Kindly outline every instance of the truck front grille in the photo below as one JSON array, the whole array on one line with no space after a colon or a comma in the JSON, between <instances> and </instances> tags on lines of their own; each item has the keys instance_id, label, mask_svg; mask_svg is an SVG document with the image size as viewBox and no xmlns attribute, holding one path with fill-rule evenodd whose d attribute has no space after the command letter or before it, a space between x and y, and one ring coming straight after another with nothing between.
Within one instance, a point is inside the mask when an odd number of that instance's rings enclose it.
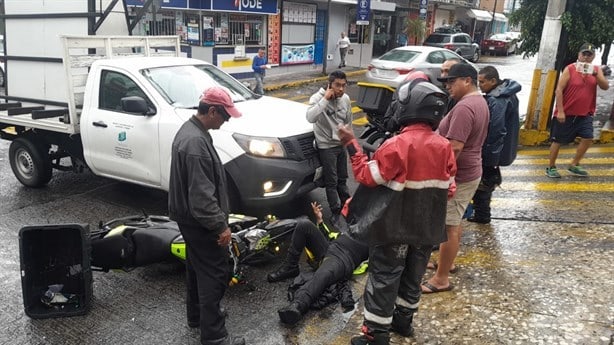
<instances>
[{"instance_id":1,"label":"truck front grille","mask_svg":"<svg viewBox=\"0 0 614 345\"><path fill-rule=\"evenodd\" d=\"M313 144L315 139L313 132L310 133L289 137L281 139L282 144L288 155L288 158L293 160L300 161L309 159L316 155L316 151Z\"/></svg>"}]
</instances>

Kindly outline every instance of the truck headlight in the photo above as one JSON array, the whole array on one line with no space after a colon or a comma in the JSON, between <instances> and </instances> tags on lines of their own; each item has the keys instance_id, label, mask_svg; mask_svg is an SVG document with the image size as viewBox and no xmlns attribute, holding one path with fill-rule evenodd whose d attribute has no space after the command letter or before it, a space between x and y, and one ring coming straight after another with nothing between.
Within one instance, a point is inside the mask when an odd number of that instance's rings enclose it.
<instances>
[{"instance_id":1,"label":"truck headlight","mask_svg":"<svg viewBox=\"0 0 614 345\"><path fill-rule=\"evenodd\" d=\"M251 155L273 158L283 158L287 156L283 146L278 138L262 137L254 137L234 133L233 137L242 149L247 153Z\"/></svg>"}]
</instances>

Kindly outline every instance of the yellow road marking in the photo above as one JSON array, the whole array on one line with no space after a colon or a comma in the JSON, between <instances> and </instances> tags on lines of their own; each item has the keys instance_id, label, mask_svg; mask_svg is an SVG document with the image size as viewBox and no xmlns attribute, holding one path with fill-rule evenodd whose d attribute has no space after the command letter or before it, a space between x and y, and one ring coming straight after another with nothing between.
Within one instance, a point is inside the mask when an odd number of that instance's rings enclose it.
<instances>
[{"instance_id":1,"label":"yellow road marking","mask_svg":"<svg viewBox=\"0 0 614 345\"><path fill-rule=\"evenodd\" d=\"M310 96L301 95L297 95L299 96L295 96L287 98L286 98L287 100L298 101L300 99L310 98L308 97Z\"/></svg>"},{"instance_id":2,"label":"yellow road marking","mask_svg":"<svg viewBox=\"0 0 614 345\"><path fill-rule=\"evenodd\" d=\"M545 177L545 168L541 169L533 169L529 170L523 169L506 169L505 167L501 169L503 177L526 177L541 176ZM607 169L588 169L590 176L597 177L609 176L614 177L614 167ZM559 172L564 175L566 174L571 175L573 174L567 172L566 169L560 169Z\"/></svg>"},{"instance_id":3,"label":"yellow road marking","mask_svg":"<svg viewBox=\"0 0 614 345\"><path fill-rule=\"evenodd\" d=\"M362 109L360 107L356 106L352 107L352 113L354 114L362 112Z\"/></svg>"},{"instance_id":4,"label":"yellow road marking","mask_svg":"<svg viewBox=\"0 0 614 345\"><path fill-rule=\"evenodd\" d=\"M581 166L589 165L602 164L614 164L614 157L609 157L605 158L583 158L580 163ZM545 158L543 159L516 159L513 164L513 166L520 165L544 165L544 166L549 164L549 160ZM571 159L560 159L558 164L561 168L569 165Z\"/></svg>"},{"instance_id":5,"label":"yellow road marking","mask_svg":"<svg viewBox=\"0 0 614 345\"><path fill-rule=\"evenodd\" d=\"M596 153L614 153L614 146L592 146L587 152L587 154ZM542 155L549 156L549 150L521 150L517 152L519 156L523 155L534 156L538 155ZM575 154L577 148L573 147L574 148L564 148L560 149L559 154Z\"/></svg>"},{"instance_id":6,"label":"yellow road marking","mask_svg":"<svg viewBox=\"0 0 614 345\"><path fill-rule=\"evenodd\" d=\"M367 118L366 117L363 117L353 120L352 124L358 126L363 126L367 124L368 122Z\"/></svg>"},{"instance_id":7,"label":"yellow road marking","mask_svg":"<svg viewBox=\"0 0 614 345\"><path fill-rule=\"evenodd\" d=\"M502 184L502 188L507 191L528 191L551 192L614 192L614 183L609 183L593 182L589 180L582 182L547 182L549 183L541 182L505 182Z\"/></svg>"},{"instance_id":8,"label":"yellow road marking","mask_svg":"<svg viewBox=\"0 0 614 345\"><path fill-rule=\"evenodd\" d=\"M240 60L236 61L232 60L224 61L221 62L221 67L223 68L238 67L242 67L251 66L252 63L251 60L247 59L248 60Z\"/></svg>"}]
</instances>

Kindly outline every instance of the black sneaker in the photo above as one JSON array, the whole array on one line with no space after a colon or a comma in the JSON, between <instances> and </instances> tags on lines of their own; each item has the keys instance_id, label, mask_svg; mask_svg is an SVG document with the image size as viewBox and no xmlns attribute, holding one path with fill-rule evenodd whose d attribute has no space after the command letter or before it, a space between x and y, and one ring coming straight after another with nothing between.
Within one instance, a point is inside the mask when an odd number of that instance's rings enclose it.
<instances>
[{"instance_id":1,"label":"black sneaker","mask_svg":"<svg viewBox=\"0 0 614 345\"><path fill-rule=\"evenodd\" d=\"M295 325L302 317L305 312L304 308L296 302L294 302L283 308L278 310L278 314L281 322L288 325Z\"/></svg>"},{"instance_id":2,"label":"black sneaker","mask_svg":"<svg viewBox=\"0 0 614 345\"><path fill-rule=\"evenodd\" d=\"M467 218L467 221L475 223L484 224L488 224L492 221L488 218L479 218L472 216L474 217L471 217Z\"/></svg>"},{"instance_id":3,"label":"black sneaker","mask_svg":"<svg viewBox=\"0 0 614 345\"><path fill-rule=\"evenodd\" d=\"M299 275L300 271L297 265L291 266L284 264L275 271L267 275L267 280L271 283L281 281L289 278L293 278Z\"/></svg>"},{"instance_id":4,"label":"black sneaker","mask_svg":"<svg viewBox=\"0 0 614 345\"><path fill-rule=\"evenodd\" d=\"M363 334L359 336L353 337L351 339L351 345L390 345L390 335L388 331L373 331L369 329L366 325L362 325L362 330Z\"/></svg>"}]
</instances>

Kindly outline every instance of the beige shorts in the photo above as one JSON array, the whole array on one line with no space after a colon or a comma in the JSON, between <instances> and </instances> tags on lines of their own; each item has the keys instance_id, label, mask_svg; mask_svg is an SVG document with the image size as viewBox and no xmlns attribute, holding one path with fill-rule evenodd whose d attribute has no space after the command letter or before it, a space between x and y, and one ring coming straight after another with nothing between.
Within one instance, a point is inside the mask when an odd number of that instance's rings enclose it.
<instances>
[{"instance_id":1,"label":"beige shorts","mask_svg":"<svg viewBox=\"0 0 614 345\"><path fill-rule=\"evenodd\" d=\"M455 195L447 204L446 225L449 226L457 226L461 224L462 217L478 186L481 178L475 180L463 183L457 183L457 187Z\"/></svg>"}]
</instances>

